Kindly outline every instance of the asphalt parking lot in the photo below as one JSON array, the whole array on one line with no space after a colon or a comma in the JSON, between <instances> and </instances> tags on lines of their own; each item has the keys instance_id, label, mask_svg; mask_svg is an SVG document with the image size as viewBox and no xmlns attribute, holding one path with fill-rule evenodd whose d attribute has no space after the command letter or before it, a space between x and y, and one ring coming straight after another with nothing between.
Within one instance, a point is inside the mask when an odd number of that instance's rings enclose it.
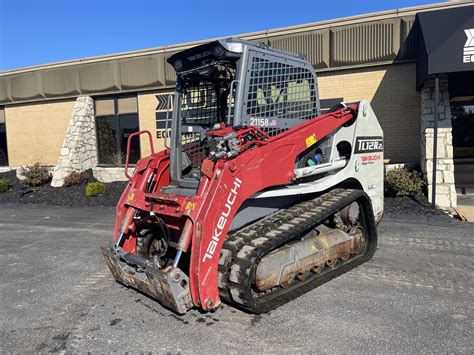
<instances>
[{"instance_id":1,"label":"asphalt parking lot","mask_svg":"<svg viewBox=\"0 0 474 355\"><path fill-rule=\"evenodd\" d=\"M316 352L320 353L371 352L381 353L448 352L472 353L474 346L474 224L454 222L444 216L421 217L415 216L387 215L379 226L379 249L370 262L271 312L260 316L247 314L226 305L213 313L202 313L195 309L180 317L166 310L149 298L114 282L101 257L99 247L111 238L114 210L110 208L67 208L29 205L25 206L0 205L0 352L109 352L113 351L202 352Z\"/></svg>"}]
</instances>

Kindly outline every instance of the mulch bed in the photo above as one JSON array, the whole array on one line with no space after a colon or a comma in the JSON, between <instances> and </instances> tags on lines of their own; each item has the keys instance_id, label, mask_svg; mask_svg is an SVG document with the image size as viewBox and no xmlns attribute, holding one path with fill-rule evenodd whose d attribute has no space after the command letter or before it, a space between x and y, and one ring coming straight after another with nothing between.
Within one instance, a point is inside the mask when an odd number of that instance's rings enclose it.
<instances>
[{"instance_id":1,"label":"mulch bed","mask_svg":"<svg viewBox=\"0 0 474 355\"><path fill-rule=\"evenodd\" d=\"M21 189L22 184L17 180L15 171L11 171L6 173L0 173L0 178L5 178L9 180L12 186L9 191L0 194L0 203L29 203L68 206L116 206L119 199L127 183L128 182L116 182L106 184L106 192L102 195L95 197L85 197L85 184L57 188L52 187L48 184L38 187L33 187L33 192L26 194L22 196ZM415 196L396 197L385 197L385 213L392 213L410 215L446 215L443 211L433 208L424 195L421 193Z\"/></svg>"},{"instance_id":2,"label":"mulch bed","mask_svg":"<svg viewBox=\"0 0 474 355\"><path fill-rule=\"evenodd\" d=\"M0 173L0 178L5 178L9 180L11 185L9 191L0 194L0 203L28 203L54 205L67 206L116 206L117 203L127 183L128 182L115 182L106 184L106 192L102 195L94 197L85 197L85 190L86 184L82 184L66 187L51 187L49 183L45 185L37 187L32 187L32 192L22 195L22 184L18 181L15 170L5 173Z\"/></svg>"},{"instance_id":3,"label":"mulch bed","mask_svg":"<svg viewBox=\"0 0 474 355\"><path fill-rule=\"evenodd\" d=\"M445 211L435 208L433 208L431 204L423 193L419 193L419 194L411 196L395 197L385 197L384 202L384 213L391 213L407 215L421 215L425 216L440 215L446 215Z\"/></svg>"}]
</instances>

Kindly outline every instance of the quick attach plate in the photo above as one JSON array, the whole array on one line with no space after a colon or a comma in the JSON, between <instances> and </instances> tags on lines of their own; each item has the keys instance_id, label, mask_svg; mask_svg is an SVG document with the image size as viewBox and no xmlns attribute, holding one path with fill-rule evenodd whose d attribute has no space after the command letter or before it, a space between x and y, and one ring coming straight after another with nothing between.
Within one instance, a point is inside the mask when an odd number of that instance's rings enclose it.
<instances>
[{"instance_id":1,"label":"quick attach plate","mask_svg":"<svg viewBox=\"0 0 474 355\"><path fill-rule=\"evenodd\" d=\"M123 261L111 247L101 247L102 253L109 268L112 274L117 281L125 285L139 290L151 296L156 299L164 306L174 311L179 314L185 314L193 305L189 287L189 278L178 268L174 268L170 266L162 270L144 259L143 266L138 269L126 263L127 258L126 254ZM138 256L129 254L134 260Z\"/></svg>"}]
</instances>

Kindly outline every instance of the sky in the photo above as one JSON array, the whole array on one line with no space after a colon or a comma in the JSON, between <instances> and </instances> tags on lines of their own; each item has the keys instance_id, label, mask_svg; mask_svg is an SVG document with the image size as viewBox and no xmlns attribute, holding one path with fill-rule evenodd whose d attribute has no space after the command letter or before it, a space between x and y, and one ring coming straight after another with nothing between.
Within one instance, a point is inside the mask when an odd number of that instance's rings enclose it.
<instances>
[{"instance_id":1,"label":"sky","mask_svg":"<svg viewBox=\"0 0 474 355\"><path fill-rule=\"evenodd\" d=\"M284 0L194 0L33 0L0 0L0 71L47 63L161 46L209 38L232 35L345 17L360 14L427 4L442 1L418 0Z\"/></svg>"}]
</instances>

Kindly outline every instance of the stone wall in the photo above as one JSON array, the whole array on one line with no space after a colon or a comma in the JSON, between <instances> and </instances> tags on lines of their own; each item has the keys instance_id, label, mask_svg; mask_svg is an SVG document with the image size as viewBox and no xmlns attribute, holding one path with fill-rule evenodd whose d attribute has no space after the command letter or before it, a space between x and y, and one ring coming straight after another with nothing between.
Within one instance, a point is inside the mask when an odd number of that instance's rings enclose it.
<instances>
[{"instance_id":1,"label":"stone wall","mask_svg":"<svg viewBox=\"0 0 474 355\"><path fill-rule=\"evenodd\" d=\"M126 181L129 179L125 175L125 169L117 167L94 167L93 170L93 174L96 179L101 182L105 183L109 183L117 181ZM132 174L133 172L133 168L129 168L129 173Z\"/></svg>"},{"instance_id":2,"label":"stone wall","mask_svg":"<svg viewBox=\"0 0 474 355\"><path fill-rule=\"evenodd\" d=\"M436 173L436 203L439 207L448 208L456 207L457 203L457 197L455 187L452 137L451 114L448 87L448 80L447 76L440 76L440 89L438 107L439 116L438 121L437 160ZM428 198L431 203L432 199L433 175L433 154L434 128L434 109L435 105L434 94L434 78L426 79L421 95L421 167L426 176L428 184Z\"/></svg>"},{"instance_id":3,"label":"stone wall","mask_svg":"<svg viewBox=\"0 0 474 355\"><path fill-rule=\"evenodd\" d=\"M61 149L58 163L54 170L51 185L55 187L63 186L64 182L64 178L74 171L84 171L97 166L97 155L95 126L94 107L94 102L92 98L88 96L80 96L76 100L65 138Z\"/></svg>"}]
</instances>

